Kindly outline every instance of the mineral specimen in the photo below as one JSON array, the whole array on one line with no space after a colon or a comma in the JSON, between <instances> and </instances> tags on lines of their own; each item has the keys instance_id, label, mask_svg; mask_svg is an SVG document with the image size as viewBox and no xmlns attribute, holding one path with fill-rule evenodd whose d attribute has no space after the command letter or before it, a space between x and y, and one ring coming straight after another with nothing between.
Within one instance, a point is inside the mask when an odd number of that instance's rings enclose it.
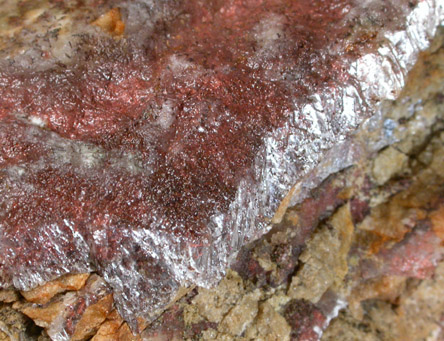
<instances>
[{"instance_id":1,"label":"mineral specimen","mask_svg":"<svg viewBox=\"0 0 444 341\"><path fill-rule=\"evenodd\" d=\"M179 287L194 284L206 287L216 283L241 246L267 232L272 222L279 222L287 206L304 198L309 190L325 179L328 175L350 165L357 153L380 148L390 140L396 121L378 122L379 101L396 97L418 52L425 47L444 17L442 0L402 1L305 0L289 1L266 0L196 1L53 1L15 5L6 16L16 27L0 35L0 261L0 286L28 290L64 274L98 272L112 289L119 313L137 330L143 319L149 320L173 298ZM385 135L359 150L352 142L352 135L368 117L363 129L371 135L381 123ZM66 330L54 332L55 338L67 338ZM268 306L262 305L260 314L267 315Z\"/></svg>"}]
</instances>

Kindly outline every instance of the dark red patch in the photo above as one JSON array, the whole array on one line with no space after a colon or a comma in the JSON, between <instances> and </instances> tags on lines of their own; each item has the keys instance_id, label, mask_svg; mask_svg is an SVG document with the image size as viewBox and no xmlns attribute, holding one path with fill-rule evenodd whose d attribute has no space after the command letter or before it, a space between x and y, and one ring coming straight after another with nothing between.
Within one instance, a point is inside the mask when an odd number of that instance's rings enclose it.
<instances>
[{"instance_id":1,"label":"dark red patch","mask_svg":"<svg viewBox=\"0 0 444 341\"><path fill-rule=\"evenodd\" d=\"M284 316L292 329L291 334L291 339L299 341L315 341L319 340L320 336L319 332L323 330L326 319L319 309L318 309L310 302L303 300L292 300L287 305L285 309Z\"/></svg>"}]
</instances>

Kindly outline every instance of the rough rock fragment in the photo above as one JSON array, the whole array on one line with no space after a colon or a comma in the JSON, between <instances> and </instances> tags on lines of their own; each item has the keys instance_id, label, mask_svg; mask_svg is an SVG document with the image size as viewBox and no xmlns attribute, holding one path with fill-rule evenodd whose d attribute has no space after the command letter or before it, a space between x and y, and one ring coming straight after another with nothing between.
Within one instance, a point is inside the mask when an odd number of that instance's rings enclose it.
<instances>
[{"instance_id":1,"label":"rough rock fragment","mask_svg":"<svg viewBox=\"0 0 444 341\"><path fill-rule=\"evenodd\" d=\"M359 340L366 341L379 341L380 338L375 331L369 326L367 324L355 319L349 315L345 312L341 312L337 319L333 320L329 327L322 336L322 341L334 341L338 340L349 341Z\"/></svg>"},{"instance_id":2,"label":"rough rock fragment","mask_svg":"<svg viewBox=\"0 0 444 341\"><path fill-rule=\"evenodd\" d=\"M245 333L247 339L257 340L284 341L289 341L290 339L291 328L283 316L276 312L272 306L268 303L264 303L260 305L258 315L253 325L249 327Z\"/></svg>"},{"instance_id":3,"label":"rough rock fragment","mask_svg":"<svg viewBox=\"0 0 444 341\"><path fill-rule=\"evenodd\" d=\"M216 288L216 290L210 290L202 288L197 296L193 299L193 303L197 306L199 313L211 322L215 322L219 323L227 312L231 309L242 296L244 289L243 281L236 272L230 271L228 275L222 280Z\"/></svg>"},{"instance_id":4,"label":"rough rock fragment","mask_svg":"<svg viewBox=\"0 0 444 341\"><path fill-rule=\"evenodd\" d=\"M139 336L141 335L134 335L131 330L128 324L127 323L123 323L120 327L118 331L117 338L117 340L139 341L140 341L143 339Z\"/></svg>"},{"instance_id":5,"label":"rough rock fragment","mask_svg":"<svg viewBox=\"0 0 444 341\"><path fill-rule=\"evenodd\" d=\"M75 333L71 336L71 340L84 340L88 339L97 332L98 328L106 318L112 309L113 305L113 298L111 293L90 306L83 312L81 319L77 323L75 327Z\"/></svg>"},{"instance_id":6,"label":"rough rock fragment","mask_svg":"<svg viewBox=\"0 0 444 341\"><path fill-rule=\"evenodd\" d=\"M260 291L257 290L244 296L224 317L220 324L218 329L223 333L228 333L233 335L240 336L244 332L247 327L253 320L256 316L258 312L258 302L261 295Z\"/></svg>"},{"instance_id":7,"label":"rough rock fragment","mask_svg":"<svg viewBox=\"0 0 444 341\"><path fill-rule=\"evenodd\" d=\"M90 274L74 274L72 275L65 275L53 281L48 282L43 285L29 291L21 291L21 293L25 298L28 302L36 303L42 305L47 303L56 295L63 292L70 290L76 291L81 289L85 284Z\"/></svg>"},{"instance_id":8,"label":"rough rock fragment","mask_svg":"<svg viewBox=\"0 0 444 341\"><path fill-rule=\"evenodd\" d=\"M442 294L442 290L444 283L444 264L440 263L436 269L433 279L427 280L421 283L416 290L409 295L403 296L400 302L400 306L397 312L400 319L399 329L400 337L405 339L412 338L425 338L429 337L442 328L437 321L439 321L444 311L444 297Z\"/></svg>"},{"instance_id":9,"label":"rough rock fragment","mask_svg":"<svg viewBox=\"0 0 444 341\"><path fill-rule=\"evenodd\" d=\"M437 265L434 277L421 281L411 281L404 289L396 292L397 296L396 305L382 299L384 298L370 300L365 303L366 313L361 319L355 319L351 315L341 314L339 321L333 321L331 327L326 330L325 337L326 340L332 340L343 335L366 335L363 339L374 340L377 335L377 339L390 340L421 340L425 339L438 340L442 332L442 326L440 322L444 310L442 290L443 286L443 264L442 262Z\"/></svg>"},{"instance_id":10,"label":"rough rock fragment","mask_svg":"<svg viewBox=\"0 0 444 341\"><path fill-rule=\"evenodd\" d=\"M57 300L56 302L52 302L49 304L43 307L36 306L31 304L15 303L13 306L13 308L24 313L24 314L32 319L39 326L46 328L50 326L64 309L65 305L62 300Z\"/></svg>"},{"instance_id":11,"label":"rough rock fragment","mask_svg":"<svg viewBox=\"0 0 444 341\"><path fill-rule=\"evenodd\" d=\"M393 240L398 241L402 240L407 232L411 231L416 221L426 218L426 212L421 208L422 204L418 193L422 193L415 190L407 192L403 192L394 196L389 202L379 205L373 209L372 213L363 220L358 226L359 229L374 233L386 240Z\"/></svg>"},{"instance_id":12,"label":"rough rock fragment","mask_svg":"<svg viewBox=\"0 0 444 341\"><path fill-rule=\"evenodd\" d=\"M0 302L9 303L11 303L16 301L19 299L19 295L17 291L12 289L2 289L4 290L0 290Z\"/></svg>"},{"instance_id":13,"label":"rough rock fragment","mask_svg":"<svg viewBox=\"0 0 444 341\"><path fill-rule=\"evenodd\" d=\"M441 206L436 210L431 213L430 214L430 218L432 225L433 230L440 239L444 241L444 205L442 206Z\"/></svg>"},{"instance_id":14,"label":"rough rock fragment","mask_svg":"<svg viewBox=\"0 0 444 341\"><path fill-rule=\"evenodd\" d=\"M293 278L287 294L294 299L305 299L316 303L329 288L342 282L348 271L348 264L347 259L350 248L354 230L354 226L351 217L349 205L345 205L339 209L337 213L331 219L329 225L323 226L321 230L314 234L313 238L307 243L307 248L301 255L299 259L302 263L302 268ZM335 257L330 256L335 253Z\"/></svg>"},{"instance_id":15,"label":"rough rock fragment","mask_svg":"<svg viewBox=\"0 0 444 341\"><path fill-rule=\"evenodd\" d=\"M400 152L392 147L389 147L379 154L377 158L374 160L373 171L373 175L375 179L378 184L383 184L387 182L390 178L399 173L406 170L407 160L408 162L408 157L404 154Z\"/></svg>"},{"instance_id":16,"label":"rough rock fragment","mask_svg":"<svg viewBox=\"0 0 444 341\"><path fill-rule=\"evenodd\" d=\"M116 310L107 315L106 321L102 323L96 333L91 340L94 341L105 341L118 340L118 333L119 329L123 323L122 319L119 315Z\"/></svg>"},{"instance_id":17,"label":"rough rock fragment","mask_svg":"<svg viewBox=\"0 0 444 341\"><path fill-rule=\"evenodd\" d=\"M76 292L69 292L63 295L56 296L52 301L42 305L38 305L34 303L15 302L13 307L22 312L33 320L38 325L46 328L51 339L69 340L84 340L93 335L111 311L113 306L113 300L112 295L103 280L96 275L91 275L84 288Z\"/></svg>"},{"instance_id":18,"label":"rough rock fragment","mask_svg":"<svg viewBox=\"0 0 444 341\"><path fill-rule=\"evenodd\" d=\"M326 319L322 312L311 303L305 300L292 300L287 304L284 314L286 320L292 328L291 334L291 338L297 340L317 340L321 335Z\"/></svg>"},{"instance_id":19,"label":"rough rock fragment","mask_svg":"<svg viewBox=\"0 0 444 341\"><path fill-rule=\"evenodd\" d=\"M365 282L356 287L350 295L349 301L350 311L355 318L362 320L364 311L361 305L362 301L376 298L395 303L397 298L404 289L407 281L407 277L397 276L384 276L381 278L373 279Z\"/></svg>"},{"instance_id":20,"label":"rough rock fragment","mask_svg":"<svg viewBox=\"0 0 444 341\"><path fill-rule=\"evenodd\" d=\"M28 317L16 310L7 305L0 305L0 340L4 341L19 340L37 339L41 334L41 329L36 327ZM42 340L46 340L42 336Z\"/></svg>"}]
</instances>

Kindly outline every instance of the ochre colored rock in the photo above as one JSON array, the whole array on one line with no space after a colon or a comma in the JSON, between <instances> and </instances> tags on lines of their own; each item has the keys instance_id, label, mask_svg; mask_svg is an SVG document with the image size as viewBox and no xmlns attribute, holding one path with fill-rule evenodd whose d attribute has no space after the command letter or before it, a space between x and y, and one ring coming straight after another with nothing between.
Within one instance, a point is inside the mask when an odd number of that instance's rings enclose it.
<instances>
[{"instance_id":1,"label":"ochre colored rock","mask_svg":"<svg viewBox=\"0 0 444 341\"><path fill-rule=\"evenodd\" d=\"M214 290L210 290L202 288L197 296L193 299L193 303L198 309L200 314L212 322L220 322L226 314L242 296L244 292L244 285L242 280L236 272L230 271L226 277L219 284Z\"/></svg>"},{"instance_id":2,"label":"ochre colored rock","mask_svg":"<svg viewBox=\"0 0 444 341\"><path fill-rule=\"evenodd\" d=\"M361 305L362 301L375 298L382 299L395 303L396 299L403 290L405 286L407 278L400 276L385 276L383 277L370 280L357 286L352 292L349 298L350 310L355 318L362 319L364 312Z\"/></svg>"},{"instance_id":3,"label":"ochre colored rock","mask_svg":"<svg viewBox=\"0 0 444 341\"><path fill-rule=\"evenodd\" d=\"M424 281L414 290L403 295L398 303L399 307L396 311L395 323L390 328L397 327L400 340L417 340L426 339L437 333L437 331L442 330L442 326L439 321L442 319L444 311L444 297L443 293L444 283L444 263L441 262L437 267L433 278L428 279Z\"/></svg>"},{"instance_id":4,"label":"ochre colored rock","mask_svg":"<svg viewBox=\"0 0 444 341\"><path fill-rule=\"evenodd\" d=\"M100 300L96 303L90 306L86 309L78 323L76 325L74 334L71 336L71 340L76 341L85 340L94 335L97 331L102 323L107 317L113 308L113 297L111 293Z\"/></svg>"},{"instance_id":5,"label":"ochre colored rock","mask_svg":"<svg viewBox=\"0 0 444 341\"><path fill-rule=\"evenodd\" d=\"M53 339L58 339L69 336L71 340L85 340L94 335L113 309L113 296L110 292L109 288L101 278L95 274L91 274L88 278L85 285L77 291L72 291L56 296L46 304L40 305L24 301L14 303L12 307L22 312L29 317L39 326L46 328L49 336Z\"/></svg>"},{"instance_id":6,"label":"ochre colored rock","mask_svg":"<svg viewBox=\"0 0 444 341\"><path fill-rule=\"evenodd\" d=\"M260 298L261 294L259 290L257 290L244 296L224 317L219 326L218 330L223 333L232 335L236 336L240 336L245 330L249 324L253 321L256 316L258 312L258 302Z\"/></svg>"},{"instance_id":7,"label":"ochre colored rock","mask_svg":"<svg viewBox=\"0 0 444 341\"><path fill-rule=\"evenodd\" d=\"M123 323L118 330L117 336L117 340L122 341L140 341L142 340L140 336L138 335L134 335L129 327L127 323Z\"/></svg>"},{"instance_id":8,"label":"ochre colored rock","mask_svg":"<svg viewBox=\"0 0 444 341\"><path fill-rule=\"evenodd\" d=\"M441 206L436 210L431 213L429 217L432 223L433 229L436 234L444 241L444 205L442 206Z\"/></svg>"},{"instance_id":9,"label":"ochre colored rock","mask_svg":"<svg viewBox=\"0 0 444 341\"><path fill-rule=\"evenodd\" d=\"M408 159L406 155L400 152L392 147L389 147L379 154L374 161L373 168L373 175L376 182L380 185L386 183L389 179L403 171L405 171Z\"/></svg>"},{"instance_id":10,"label":"ochre colored rock","mask_svg":"<svg viewBox=\"0 0 444 341\"><path fill-rule=\"evenodd\" d=\"M25 298L28 302L36 303L41 305L45 304L51 300L51 298L60 293L67 291L73 291L80 290L85 284L90 274L68 274L70 275L65 275L55 280L48 282L47 283L29 291L21 291L21 293Z\"/></svg>"},{"instance_id":11,"label":"ochre colored rock","mask_svg":"<svg viewBox=\"0 0 444 341\"><path fill-rule=\"evenodd\" d=\"M124 33L125 25L122 19L120 11L118 8L113 8L106 13L101 16L92 23L92 25L96 25L106 32L114 36L120 36Z\"/></svg>"},{"instance_id":12,"label":"ochre colored rock","mask_svg":"<svg viewBox=\"0 0 444 341\"><path fill-rule=\"evenodd\" d=\"M301 254L300 259L302 263L301 269L293 278L290 286L288 290L288 296L295 299L304 299L316 303L327 290L334 285L339 286L348 271L348 262L347 258L351 245L354 230L354 226L351 217L349 204L341 207L338 211L313 237L307 244L307 249ZM333 253L336 257L330 257Z\"/></svg>"},{"instance_id":13,"label":"ochre colored rock","mask_svg":"<svg viewBox=\"0 0 444 341\"><path fill-rule=\"evenodd\" d=\"M277 341L289 341L290 339L291 328L283 316L274 310L270 304L265 302L261 304L259 308L259 312L256 319L252 325L246 330L245 334L246 338L250 340Z\"/></svg>"},{"instance_id":14,"label":"ochre colored rock","mask_svg":"<svg viewBox=\"0 0 444 341\"><path fill-rule=\"evenodd\" d=\"M123 319L120 316L116 310L113 310L107 317L105 321L100 326L96 333L91 340L94 341L118 341L118 335L119 329L123 323Z\"/></svg>"},{"instance_id":15,"label":"ochre colored rock","mask_svg":"<svg viewBox=\"0 0 444 341\"><path fill-rule=\"evenodd\" d=\"M48 304L42 307L34 304L26 303L20 303L18 302L13 305L13 308L18 310L22 312L33 320L37 325L45 328L50 326L55 320L58 316L62 314L65 308L65 303L61 299L54 302Z\"/></svg>"}]
</instances>

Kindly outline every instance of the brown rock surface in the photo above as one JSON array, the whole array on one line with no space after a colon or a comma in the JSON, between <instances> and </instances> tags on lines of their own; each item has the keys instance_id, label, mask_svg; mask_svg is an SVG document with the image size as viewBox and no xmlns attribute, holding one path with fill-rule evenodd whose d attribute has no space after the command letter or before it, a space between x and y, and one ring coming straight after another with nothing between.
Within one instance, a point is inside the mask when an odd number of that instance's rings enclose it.
<instances>
[{"instance_id":1,"label":"brown rock surface","mask_svg":"<svg viewBox=\"0 0 444 341\"><path fill-rule=\"evenodd\" d=\"M333 286L340 287L344 278L348 271L348 264L347 259L350 249L354 231L354 226L351 217L350 208L348 204L338 209L338 212L315 234L311 240L307 242L307 248L298 259L302 262L301 268L293 278L287 294L294 299L305 299L317 303L328 289Z\"/></svg>"},{"instance_id":2,"label":"brown rock surface","mask_svg":"<svg viewBox=\"0 0 444 341\"><path fill-rule=\"evenodd\" d=\"M269 303L265 302L259 306L259 312L254 323L247 329L245 335L246 339L255 340L268 341L289 341L290 339L291 328L283 316L276 311Z\"/></svg>"},{"instance_id":3,"label":"brown rock surface","mask_svg":"<svg viewBox=\"0 0 444 341\"><path fill-rule=\"evenodd\" d=\"M236 272L229 272L225 278L221 281L216 289L211 290L205 289L201 289L198 295L193 299L193 303L197 308L200 314L211 322L219 323L227 313L243 295L245 290L243 281Z\"/></svg>"},{"instance_id":4,"label":"brown rock surface","mask_svg":"<svg viewBox=\"0 0 444 341\"><path fill-rule=\"evenodd\" d=\"M15 302L15 301L19 300L19 295L17 291L12 289L2 289L4 290L0 290L0 302L9 303Z\"/></svg>"},{"instance_id":5,"label":"brown rock surface","mask_svg":"<svg viewBox=\"0 0 444 341\"><path fill-rule=\"evenodd\" d=\"M392 147L389 147L380 153L379 153L373 164L372 174L376 182L381 185L384 184L394 176L400 174L405 171L407 166L408 156Z\"/></svg>"},{"instance_id":6,"label":"brown rock surface","mask_svg":"<svg viewBox=\"0 0 444 341\"><path fill-rule=\"evenodd\" d=\"M118 341L118 337L119 329L123 324L123 320L115 309L106 317L106 321L101 324L96 334L92 337L91 341Z\"/></svg>"},{"instance_id":7,"label":"brown rock surface","mask_svg":"<svg viewBox=\"0 0 444 341\"><path fill-rule=\"evenodd\" d=\"M113 309L113 297L105 285L103 279L96 275L88 275L78 275L71 277L64 276L49 283L43 287L37 288L35 293L29 296L34 302L30 302L22 300L13 303L12 308L21 312L33 320L35 324L46 329L52 339L56 339L67 336L73 340L85 340L96 334L99 328ZM60 292L69 289L73 291L61 294ZM117 318L115 315L110 317L110 321ZM57 291L60 295L55 295Z\"/></svg>"},{"instance_id":8,"label":"brown rock surface","mask_svg":"<svg viewBox=\"0 0 444 341\"><path fill-rule=\"evenodd\" d=\"M42 305L47 303L56 295L63 292L68 291L76 291L81 289L85 284L90 274L68 274L61 277L55 280L48 282L41 286L29 291L21 291L21 293L26 300L30 302L35 303Z\"/></svg>"},{"instance_id":9,"label":"brown rock surface","mask_svg":"<svg viewBox=\"0 0 444 341\"><path fill-rule=\"evenodd\" d=\"M13 305L13 308L20 311L33 320L38 326L47 328L51 325L65 308L65 303L61 300L57 300L46 305L42 307L27 303L18 303L18 302Z\"/></svg>"},{"instance_id":10,"label":"brown rock surface","mask_svg":"<svg viewBox=\"0 0 444 341\"><path fill-rule=\"evenodd\" d=\"M113 298L111 293L100 300L96 303L88 307L84 312L77 324L76 324L74 333L71 337L71 340L79 341L88 339L95 334L101 325L105 320L111 311L113 307Z\"/></svg>"},{"instance_id":11,"label":"brown rock surface","mask_svg":"<svg viewBox=\"0 0 444 341\"><path fill-rule=\"evenodd\" d=\"M256 290L244 296L238 302L234 307L230 309L224 317L219 326L218 330L223 333L237 336L241 336L249 325L250 325L257 315L258 311L259 301L261 294L259 290Z\"/></svg>"}]
</instances>

